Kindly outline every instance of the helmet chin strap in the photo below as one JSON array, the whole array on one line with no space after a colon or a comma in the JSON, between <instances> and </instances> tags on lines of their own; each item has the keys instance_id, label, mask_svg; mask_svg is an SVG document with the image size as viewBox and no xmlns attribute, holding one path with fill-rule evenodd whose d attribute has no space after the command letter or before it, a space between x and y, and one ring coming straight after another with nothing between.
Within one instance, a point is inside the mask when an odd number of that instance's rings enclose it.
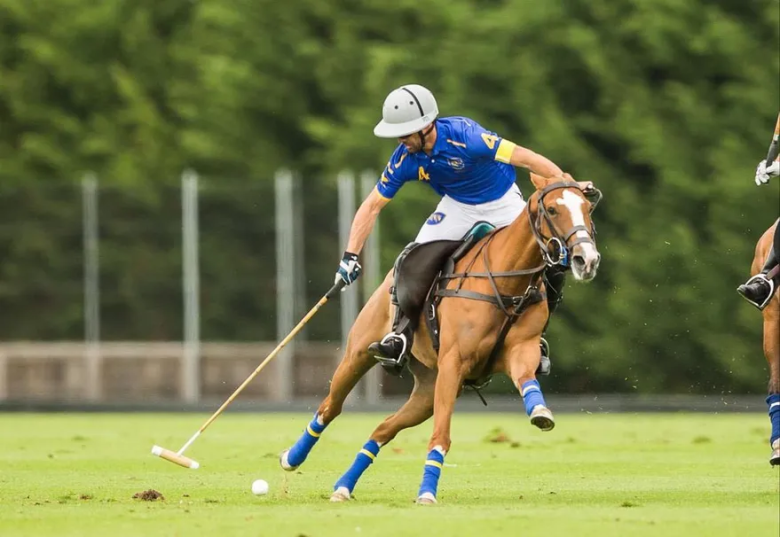
<instances>
[{"instance_id":1,"label":"helmet chin strap","mask_svg":"<svg viewBox=\"0 0 780 537\"><path fill-rule=\"evenodd\" d=\"M420 140L421 144L421 151L425 152L426 136L429 134L433 131L435 123L435 120L434 122L427 131L418 131L418 133L417 134Z\"/></svg>"}]
</instances>

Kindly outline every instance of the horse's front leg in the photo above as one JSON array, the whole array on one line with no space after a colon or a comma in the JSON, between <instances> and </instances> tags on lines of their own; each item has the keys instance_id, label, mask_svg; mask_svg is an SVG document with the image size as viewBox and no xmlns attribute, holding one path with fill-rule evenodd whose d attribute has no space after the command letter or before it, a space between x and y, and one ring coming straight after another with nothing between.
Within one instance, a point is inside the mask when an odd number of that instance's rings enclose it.
<instances>
[{"instance_id":1,"label":"horse's front leg","mask_svg":"<svg viewBox=\"0 0 780 537\"><path fill-rule=\"evenodd\" d=\"M553 414L547 406L540 385L534 376L541 358L538 336L513 344L507 351L508 373L514 384L522 396L527 414L532 424L543 431L551 431L555 425Z\"/></svg>"},{"instance_id":2,"label":"horse's front leg","mask_svg":"<svg viewBox=\"0 0 780 537\"><path fill-rule=\"evenodd\" d=\"M426 459L422 481L419 489L417 504L432 504L436 503L438 484L443 466L445 456L451 445L451 420L457 398L465 376L459 349L456 345L445 354L440 361L438 374L435 386L434 403L434 423L433 432L428 447L428 454Z\"/></svg>"},{"instance_id":3,"label":"horse's front leg","mask_svg":"<svg viewBox=\"0 0 780 537\"><path fill-rule=\"evenodd\" d=\"M523 398L526 411L532 424L543 431L551 431L555 425L553 414L547 407L540 385L535 376L541 359L540 344L541 333L545 326L548 317L546 303L539 303L529 307L515 324L508 334L504 344L504 356L502 369L511 379Z\"/></svg>"},{"instance_id":4,"label":"horse's front leg","mask_svg":"<svg viewBox=\"0 0 780 537\"><path fill-rule=\"evenodd\" d=\"M768 410L771 426L770 444L772 449L770 460L771 466L780 465L780 300L776 296L763 312L764 321L763 332L763 350L768 363L770 374L770 379L768 388L769 394L767 398Z\"/></svg>"}]
</instances>

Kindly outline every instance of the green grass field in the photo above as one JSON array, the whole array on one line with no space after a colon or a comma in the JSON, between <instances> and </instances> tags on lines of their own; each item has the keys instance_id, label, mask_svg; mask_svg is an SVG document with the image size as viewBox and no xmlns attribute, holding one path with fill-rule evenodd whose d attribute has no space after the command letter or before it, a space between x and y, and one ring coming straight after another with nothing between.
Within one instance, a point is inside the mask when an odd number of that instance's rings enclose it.
<instances>
[{"instance_id":1,"label":"green grass field","mask_svg":"<svg viewBox=\"0 0 780 537\"><path fill-rule=\"evenodd\" d=\"M528 424L524 414L455 414L452 447L440 482L439 505L424 508L413 504L423 467L430 422L402 434L383 451L355 489L356 500L344 505L327 502L332 486L383 415L344 414L325 433L302 469L289 475L279 468L276 454L295 440L311 416L303 414L228 414L220 418L187 453L201 462L201 470L186 470L150 455L154 443L177 450L206 416L139 414L0 414L0 536L290 536L537 536L704 536L777 537L780 532L780 476L768 463L768 418L760 414L739 415L685 414L558 415L556 430L543 434ZM259 477L267 480L272 488L266 497L251 495L250 483ZM133 499L133 494L151 488L163 493L165 501L149 502ZM493 443L498 427L509 437Z\"/></svg>"}]
</instances>

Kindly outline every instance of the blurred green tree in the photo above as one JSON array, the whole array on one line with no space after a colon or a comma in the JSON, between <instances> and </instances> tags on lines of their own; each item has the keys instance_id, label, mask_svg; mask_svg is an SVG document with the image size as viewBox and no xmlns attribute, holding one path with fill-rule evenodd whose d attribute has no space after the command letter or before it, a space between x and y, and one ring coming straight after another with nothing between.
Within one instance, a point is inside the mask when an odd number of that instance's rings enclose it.
<instances>
[{"instance_id":1,"label":"blurred green tree","mask_svg":"<svg viewBox=\"0 0 780 537\"><path fill-rule=\"evenodd\" d=\"M595 181L606 196L596 215L603 261L601 274L591 286L567 285L565 303L551 326L556 372L545 384L559 391L692 392L762 391L764 374L758 314L740 301L733 288L747 275L755 241L778 214L778 184L756 191L750 177L764 153L778 107L780 19L777 3L760 0L536 0L382 1L145 0L92 3L85 0L0 0L0 212L0 338L77 338L81 336L79 194L74 185L87 170L97 173L105 189L102 225L103 288L107 337L180 338L179 227L175 191L181 171L190 166L204 176L204 267L207 338L248 339L274 336L272 198L269 194L275 169L288 166L305 177L309 294L316 297L328 283L341 249L336 233L334 183L339 169L381 169L393 146L370 135L386 93L399 84L417 81L435 91L443 115L467 115L512 140L549 156L577 178ZM436 202L433 194L415 185L406 187L383 215L382 262L386 270ZM337 338L337 316L330 316L312 336ZM528 196L531 187L522 171L518 182ZM127 228L130 221L142 222L143 231Z\"/></svg>"}]
</instances>

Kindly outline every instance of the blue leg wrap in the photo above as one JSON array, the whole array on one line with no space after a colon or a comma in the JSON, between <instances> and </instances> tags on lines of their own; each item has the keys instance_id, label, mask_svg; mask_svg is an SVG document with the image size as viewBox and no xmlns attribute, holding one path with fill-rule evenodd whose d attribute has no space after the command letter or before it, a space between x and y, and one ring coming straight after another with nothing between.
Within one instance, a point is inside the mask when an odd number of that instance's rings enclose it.
<instances>
[{"instance_id":1,"label":"blue leg wrap","mask_svg":"<svg viewBox=\"0 0 780 537\"><path fill-rule=\"evenodd\" d=\"M292 466L298 466L303 463L313 447L326 427L326 425L320 423L318 415L316 414L301 436L290 449L288 455L288 463Z\"/></svg>"},{"instance_id":2,"label":"blue leg wrap","mask_svg":"<svg viewBox=\"0 0 780 537\"><path fill-rule=\"evenodd\" d=\"M546 404L538 381L534 379L535 380L529 380L522 384L521 389L521 395L524 401L527 414L530 416L534 408L538 405L542 405L546 407Z\"/></svg>"},{"instance_id":3,"label":"blue leg wrap","mask_svg":"<svg viewBox=\"0 0 780 537\"><path fill-rule=\"evenodd\" d=\"M443 452L435 448L428 453L424 469L424 473L418 495L418 497L427 492L436 497L437 493L438 483L443 466L444 456Z\"/></svg>"},{"instance_id":4,"label":"blue leg wrap","mask_svg":"<svg viewBox=\"0 0 780 537\"><path fill-rule=\"evenodd\" d=\"M335 490L341 487L345 487L352 493L358 481L367 468L371 465L378 454L380 450L379 444L373 440L368 440L357 455L353 463L346 473L339 478L334 487Z\"/></svg>"},{"instance_id":5,"label":"blue leg wrap","mask_svg":"<svg viewBox=\"0 0 780 537\"><path fill-rule=\"evenodd\" d=\"M766 400L768 407L768 412L771 424L771 430L770 445L780 437L780 393L776 393L768 396Z\"/></svg>"}]
</instances>

